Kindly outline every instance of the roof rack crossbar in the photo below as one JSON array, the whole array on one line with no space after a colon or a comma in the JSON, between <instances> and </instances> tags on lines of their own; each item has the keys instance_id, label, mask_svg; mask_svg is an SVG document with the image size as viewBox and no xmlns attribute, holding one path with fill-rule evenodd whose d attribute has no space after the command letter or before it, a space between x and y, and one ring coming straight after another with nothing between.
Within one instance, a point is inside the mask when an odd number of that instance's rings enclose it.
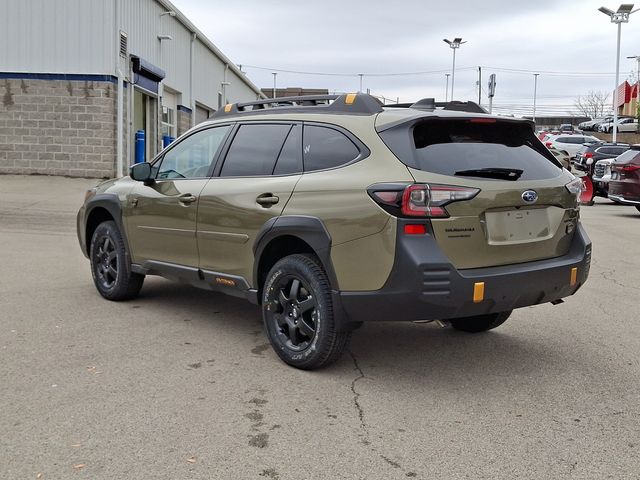
<instances>
[{"instance_id":1,"label":"roof rack crossbar","mask_svg":"<svg viewBox=\"0 0 640 480\"><path fill-rule=\"evenodd\" d=\"M488 113L485 109L476 103L471 101L462 102L457 100L446 102L437 102L432 98L425 98L413 103L409 103L389 104L384 106L388 108L412 108L422 110L432 111L438 108L451 111L458 111L472 113Z\"/></svg>"},{"instance_id":2,"label":"roof rack crossbar","mask_svg":"<svg viewBox=\"0 0 640 480\"><path fill-rule=\"evenodd\" d=\"M373 96L366 94L348 94L334 95L321 95L278 97L247 102L242 102L226 105L221 109L214 113L213 117L240 114L246 112L255 112L259 111L265 113L272 109L280 111L282 109L294 110L298 112L319 112L316 108L321 108L323 113L334 113L368 115L382 112L382 104Z\"/></svg>"}]
</instances>

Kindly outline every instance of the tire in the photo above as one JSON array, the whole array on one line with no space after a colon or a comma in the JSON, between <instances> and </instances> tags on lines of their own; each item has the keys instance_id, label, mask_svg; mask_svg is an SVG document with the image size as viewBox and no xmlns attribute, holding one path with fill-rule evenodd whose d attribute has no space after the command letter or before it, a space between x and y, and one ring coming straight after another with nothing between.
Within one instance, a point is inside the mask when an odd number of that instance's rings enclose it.
<instances>
[{"instance_id":1,"label":"tire","mask_svg":"<svg viewBox=\"0 0 640 480\"><path fill-rule=\"evenodd\" d=\"M128 300L136 297L142 287L145 276L131 272L131 267L122 235L114 221L107 221L98 225L92 236L90 247L90 256L91 270L94 283L98 291L104 298L114 301Z\"/></svg>"},{"instance_id":2,"label":"tire","mask_svg":"<svg viewBox=\"0 0 640 480\"><path fill-rule=\"evenodd\" d=\"M511 315L512 311L506 311L497 313L481 315L476 316L459 318L450 320L452 327L457 330L472 333L479 333L493 329L503 324Z\"/></svg>"},{"instance_id":3,"label":"tire","mask_svg":"<svg viewBox=\"0 0 640 480\"><path fill-rule=\"evenodd\" d=\"M295 254L283 258L276 263L268 274L263 288L262 299L263 320L271 345L280 358L287 364L300 369L309 370L321 368L338 360L347 347L351 336L351 331L341 332L337 331L334 317L330 285L326 274L316 257L311 255Z\"/></svg>"}]
</instances>

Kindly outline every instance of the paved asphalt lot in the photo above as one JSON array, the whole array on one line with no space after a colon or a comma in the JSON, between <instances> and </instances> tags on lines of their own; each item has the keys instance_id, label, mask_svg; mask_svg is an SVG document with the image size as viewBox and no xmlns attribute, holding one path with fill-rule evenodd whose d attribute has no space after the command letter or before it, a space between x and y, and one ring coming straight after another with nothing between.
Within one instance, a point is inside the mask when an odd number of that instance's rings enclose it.
<instances>
[{"instance_id":1,"label":"paved asphalt lot","mask_svg":"<svg viewBox=\"0 0 640 480\"><path fill-rule=\"evenodd\" d=\"M594 243L593 265L587 286L560 306L545 305L518 310L503 327L483 335L463 334L431 324L369 324L355 333L350 354L328 369L306 373L283 365L269 347L255 306L235 299L149 277L138 300L113 304L100 298L92 284L88 262L81 254L75 235L75 215L85 189L96 181L47 177L0 177L0 479L402 479L492 479L640 479L640 215L634 208L617 206L603 199L582 210L583 220Z\"/></svg>"}]
</instances>

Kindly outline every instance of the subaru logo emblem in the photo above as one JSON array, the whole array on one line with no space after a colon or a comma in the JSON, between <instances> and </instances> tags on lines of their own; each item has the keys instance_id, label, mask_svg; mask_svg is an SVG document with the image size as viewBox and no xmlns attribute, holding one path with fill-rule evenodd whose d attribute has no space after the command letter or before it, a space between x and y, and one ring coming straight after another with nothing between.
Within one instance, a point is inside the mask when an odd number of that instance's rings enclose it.
<instances>
[{"instance_id":1,"label":"subaru logo emblem","mask_svg":"<svg viewBox=\"0 0 640 480\"><path fill-rule=\"evenodd\" d=\"M524 202L531 204L535 203L538 199L538 195L535 191L531 190L528 190L523 192L521 196Z\"/></svg>"}]
</instances>

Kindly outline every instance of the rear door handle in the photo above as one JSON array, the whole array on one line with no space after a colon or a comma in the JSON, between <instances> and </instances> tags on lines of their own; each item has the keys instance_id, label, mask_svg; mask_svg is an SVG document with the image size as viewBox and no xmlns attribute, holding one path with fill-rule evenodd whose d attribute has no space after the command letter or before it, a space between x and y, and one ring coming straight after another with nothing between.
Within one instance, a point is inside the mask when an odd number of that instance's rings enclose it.
<instances>
[{"instance_id":1,"label":"rear door handle","mask_svg":"<svg viewBox=\"0 0 640 480\"><path fill-rule=\"evenodd\" d=\"M274 195L271 193L266 193L261 195L256 198L256 202L262 206L266 208L268 208L278 203L279 201L279 197Z\"/></svg>"},{"instance_id":2,"label":"rear door handle","mask_svg":"<svg viewBox=\"0 0 640 480\"><path fill-rule=\"evenodd\" d=\"M191 194L187 193L187 194L180 195L178 198L180 203L187 205L189 205L197 200L197 197Z\"/></svg>"}]
</instances>

